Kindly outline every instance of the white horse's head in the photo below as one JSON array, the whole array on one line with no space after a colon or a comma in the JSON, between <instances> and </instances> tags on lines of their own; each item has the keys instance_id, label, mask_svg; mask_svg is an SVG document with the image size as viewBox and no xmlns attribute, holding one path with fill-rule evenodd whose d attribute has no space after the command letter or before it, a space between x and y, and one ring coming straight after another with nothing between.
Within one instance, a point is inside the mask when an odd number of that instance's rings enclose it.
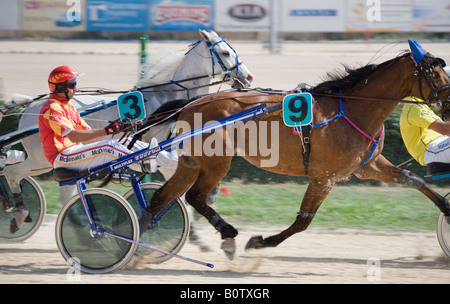
<instances>
[{"instance_id":1,"label":"white horse's head","mask_svg":"<svg viewBox=\"0 0 450 304\"><path fill-rule=\"evenodd\" d=\"M219 79L235 88L246 88L250 86L254 76L249 72L248 68L244 65L235 51L227 42L212 31L198 30L202 38L196 42L191 44L185 53L169 49L151 49L150 52L149 60L143 68L143 72L139 80L136 85L137 88L144 88L148 91L153 91L151 87L157 85L157 88L161 88L161 85L169 85L174 83L178 83L180 87L196 90L200 94L204 94L205 86L214 79Z\"/></svg>"},{"instance_id":2,"label":"white horse's head","mask_svg":"<svg viewBox=\"0 0 450 304\"><path fill-rule=\"evenodd\" d=\"M205 50L211 61L210 73L214 77L219 74L225 74L227 78L227 82L234 88L246 88L250 86L254 77L249 71L247 67L243 64L235 50L226 42L226 40L217 35L214 31L199 30L202 40L197 41L197 45L203 41L205 42Z\"/></svg>"}]
</instances>

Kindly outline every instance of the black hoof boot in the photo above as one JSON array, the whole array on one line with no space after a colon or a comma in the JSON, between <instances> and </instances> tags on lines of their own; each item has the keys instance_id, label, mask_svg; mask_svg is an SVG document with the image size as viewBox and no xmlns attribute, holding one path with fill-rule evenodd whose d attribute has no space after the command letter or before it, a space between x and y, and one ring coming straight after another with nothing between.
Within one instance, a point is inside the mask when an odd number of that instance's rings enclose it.
<instances>
[{"instance_id":1,"label":"black hoof boot","mask_svg":"<svg viewBox=\"0 0 450 304\"><path fill-rule=\"evenodd\" d=\"M250 238L246 245L245 250L250 249L259 249L265 247L264 245L264 241L262 236L254 236Z\"/></svg>"}]
</instances>

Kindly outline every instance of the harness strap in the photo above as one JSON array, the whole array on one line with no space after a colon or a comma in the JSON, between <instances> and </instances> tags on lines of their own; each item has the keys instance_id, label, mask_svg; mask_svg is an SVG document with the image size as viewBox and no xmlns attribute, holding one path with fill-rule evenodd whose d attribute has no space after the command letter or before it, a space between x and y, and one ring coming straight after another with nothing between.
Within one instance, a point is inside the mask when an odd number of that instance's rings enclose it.
<instances>
[{"instance_id":1,"label":"harness strap","mask_svg":"<svg viewBox=\"0 0 450 304\"><path fill-rule=\"evenodd\" d=\"M371 151L371 152L367 158L359 167L360 168L364 166L370 159L378 146L379 143L384 134L385 130L384 124L382 130L382 131L379 137L375 142L374 140L374 145Z\"/></svg>"},{"instance_id":2,"label":"harness strap","mask_svg":"<svg viewBox=\"0 0 450 304\"><path fill-rule=\"evenodd\" d=\"M303 144L304 148L303 151L303 155L305 170L305 174L308 175L308 171L310 150L310 146L309 135L312 129L320 127L325 125L331 121L337 118L342 117L353 127L360 133L374 143L373 147L369 155L365 160L359 167L360 168L362 167L370 160L379 144L379 143L383 136L385 132L385 127L383 126L381 133L377 139L374 138L365 132L346 116L343 110L343 104L342 97L339 97L339 106L340 112L329 119L321 123L317 124L313 124L301 127L302 131L303 139Z\"/></svg>"},{"instance_id":3,"label":"harness strap","mask_svg":"<svg viewBox=\"0 0 450 304\"><path fill-rule=\"evenodd\" d=\"M309 159L311 149L310 142L310 136L311 128L310 124L305 126L301 126L302 135L303 147L302 153L303 155L303 160L305 169L305 173L306 177L308 175Z\"/></svg>"}]
</instances>

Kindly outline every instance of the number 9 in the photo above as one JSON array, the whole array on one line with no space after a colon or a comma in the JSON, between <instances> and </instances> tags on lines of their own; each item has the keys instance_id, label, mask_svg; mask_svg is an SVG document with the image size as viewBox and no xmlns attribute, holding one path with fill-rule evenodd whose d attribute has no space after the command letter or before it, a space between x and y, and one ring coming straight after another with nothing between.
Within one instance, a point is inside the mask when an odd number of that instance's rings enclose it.
<instances>
[{"instance_id":1,"label":"number 9","mask_svg":"<svg viewBox=\"0 0 450 304\"><path fill-rule=\"evenodd\" d=\"M309 108L308 103L305 97L301 96L297 96L291 99L290 99L288 103L288 107L291 112L296 114L300 113L300 115L291 115L288 117L292 120L290 121L297 123L301 122L307 117Z\"/></svg>"},{"instance_id":2,"label":"number 9","mask_svg":"<svg viewBox=\"0 0 450 304\"><path fill-rule=\"evenodd\" d=\"M311 94L307 93L301 93L288 95L283 99L283 120L285 124L290 127L300 126L307 125L312 123L313 113L313 100Z\"/></svg>"}]
</instances>

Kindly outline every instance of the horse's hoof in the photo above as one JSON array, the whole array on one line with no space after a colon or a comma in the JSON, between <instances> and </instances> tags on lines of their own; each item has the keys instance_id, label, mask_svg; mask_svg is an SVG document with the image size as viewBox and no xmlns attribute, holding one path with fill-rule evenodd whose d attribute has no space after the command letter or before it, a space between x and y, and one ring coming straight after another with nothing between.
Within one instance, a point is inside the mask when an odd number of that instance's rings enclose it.
<instances>
[{"instance_id":1,"label":"horse's hoof","mask_svg":"<svg viewBox=\"0 0 450 304\"><path fill-rule=\"evenodd\" d=\"M263 237L261 236L254 236L250 238L246 245L245 250L250 249L257 249L262 248L264 247L263 242Z\"/></svg>"},{"instance_id":2,"label":"horse's hoof","mask_svg":"<svg viewBox=\"0 0 450 304\"><path fill-rule=\"evenodd\" d=\"M225 255L231 260L234 258L235 253L236 249L235 240L232 238L225 238L221 245L221 249L224 250Z\"/></svg>"}]
</instances>

